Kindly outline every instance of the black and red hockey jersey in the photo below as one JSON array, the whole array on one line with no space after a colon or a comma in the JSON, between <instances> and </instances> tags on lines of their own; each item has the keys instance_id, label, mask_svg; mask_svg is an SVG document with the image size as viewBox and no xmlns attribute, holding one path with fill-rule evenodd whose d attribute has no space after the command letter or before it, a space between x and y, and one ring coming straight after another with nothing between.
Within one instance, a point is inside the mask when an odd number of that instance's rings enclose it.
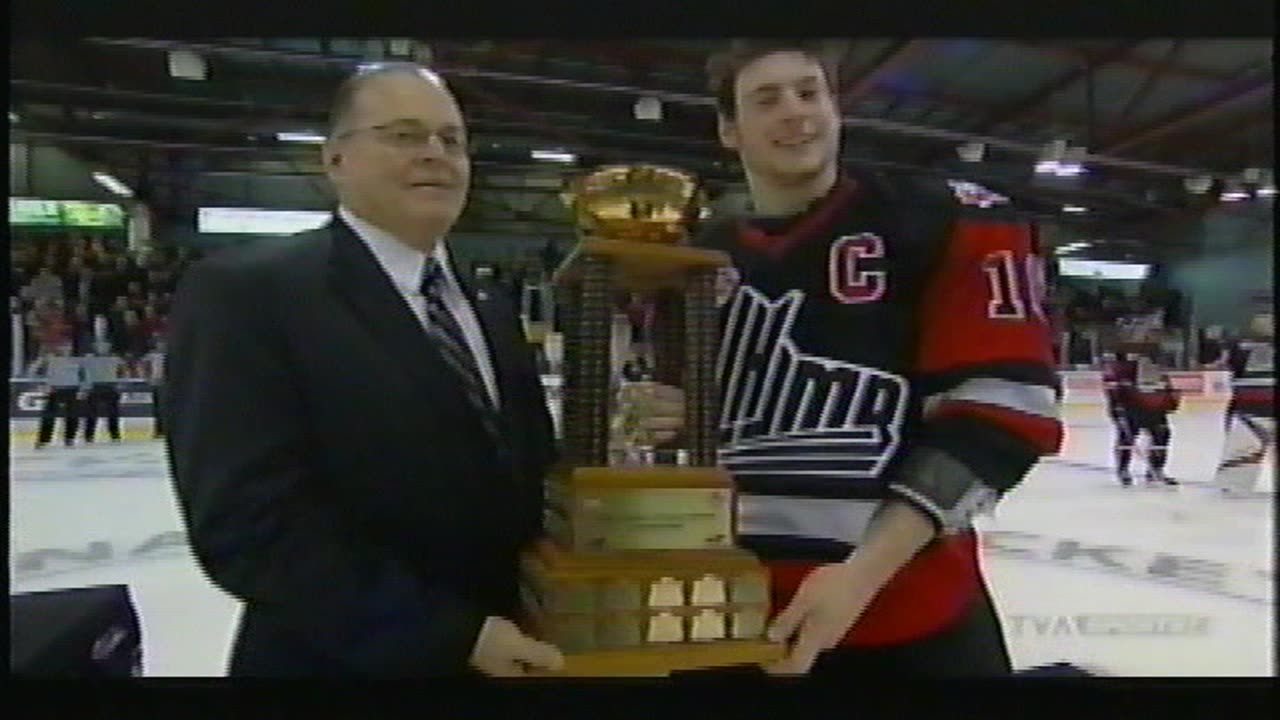
<instances>
[{"instance_id":1,"label":"black and red hockey jersey","mask_svg":"<svg viewBox=\"0 0 1280 720\"><path fill-rule=\"evenodd\" d=\"M696 244L729 252L735 262L722 284L722 337L718 368L721 385L721 462L734 474L739 500L738 542L772 567L775 612L783 609L805 575L818 564L841 560L859 543L878 505L893 495L898 471L916 452L941 450L1000 494L1018 484L1039 457L1057 452L1063 435L1057 412L1059 389L1052 363L1051 336L1042 306L1044 275L1033 226L1005 210L965 208L941 182L853 171L802 213L788 218L720 221L699 234ZM981 581L972 527L932 541L882 589L843 642L861 645L897 644L935 633L959 619L975 597Z\"/></svg>"},{"instance_id":2,"label":"black and red hockey jersey","mask_svg":"<svg viewBox=\"0 0 1280 720\"><path fill-rule=\"evenodd\" d=\"M1109 410L1113 415L1120 413L1145 416L1161 416L1177 411L1180 405L1180 394L1173 385L1171 377L1166 373L1160 371L1145 378L1140 372L1138 363L1132 360L1122 359L1111 362L1103 372Z\"/></svg>"},{"instance_id":3,"label":"black and red hockey jersey","mask_svg":"<svg viewBox=\"0 0 1280 720\"><path fill-rule=\"evenodd\" d=\"M1125 411L1127 407L1126 398L1130 389L1135 385L1137 377L1137 362L1123 357L1119 357L1105 363L1103 369L1103 377L1104 389L1107 403L1108 413L1114 416Z\"/></svg>"},{"instance_id":4,"label":"black and red hockey jersey","mask_svg":"<svg viewBox=\"0 0 1280 720\"><path fill-rule=\"evenodd\" d=\"M1175 388L1169 375L1165 373L1159 373L1156 377L1149 379L1139 378L1132 388L1126 400L1132 412L1150 415L1166 415L1177 411L1180 406L1180 393Z\"/></svg>"}]
</instances>

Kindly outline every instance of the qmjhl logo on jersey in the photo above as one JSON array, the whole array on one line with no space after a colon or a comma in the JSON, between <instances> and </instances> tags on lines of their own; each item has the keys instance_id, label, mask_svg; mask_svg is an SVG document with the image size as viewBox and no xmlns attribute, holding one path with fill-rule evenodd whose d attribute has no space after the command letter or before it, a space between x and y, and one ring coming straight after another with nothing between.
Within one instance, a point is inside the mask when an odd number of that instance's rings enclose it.
<instances>
[{"instance_id":1,"label":"qmjhl logo on jersey","mask_svg":"<svg viewBox=\"0 0 1280 720\"><path fill-rule=\"evenodd\" d=\"M827 476L833 479L876 479L898 446L910 389L904 378L873 368L802 353L790 335L805 299L803 291L792 290L773 301L749 285L741 285L728 310L718 364L719 377L725 378L720 424L722 461L737 474Z\"/></svg>"}]
</instances>

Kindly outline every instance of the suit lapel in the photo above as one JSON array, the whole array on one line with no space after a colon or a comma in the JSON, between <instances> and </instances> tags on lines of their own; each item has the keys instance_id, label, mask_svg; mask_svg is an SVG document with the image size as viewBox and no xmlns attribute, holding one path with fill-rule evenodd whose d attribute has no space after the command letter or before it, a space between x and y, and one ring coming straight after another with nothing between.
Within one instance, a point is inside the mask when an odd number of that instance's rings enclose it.
<instances>
[{"instance_id":1,"label":"suit lapel","mask_svg":"<svg viewBox=\"0 0 1280 720\"><path fill-rule=\"evenodd\" d=\"M330 263L330 277L334 290L353 310L364 325L414 382L435 403L446 397L470 408L471 404L454 379L455 371L451 368L364 242L344 223L334 220L329 227L332 239Z\"/></svg>"}]
</instances>

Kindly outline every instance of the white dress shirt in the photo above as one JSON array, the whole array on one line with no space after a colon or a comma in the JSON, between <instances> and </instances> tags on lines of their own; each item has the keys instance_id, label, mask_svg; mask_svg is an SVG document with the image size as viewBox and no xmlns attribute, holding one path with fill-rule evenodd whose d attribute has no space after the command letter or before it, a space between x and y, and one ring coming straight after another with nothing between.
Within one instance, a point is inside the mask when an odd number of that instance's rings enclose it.
<instances>
[{"instance_id":1,"label":"white dress shirt","mask_svg":"<svg viewBox=\"0 0 1280 720\"><path fill-rule=\"evenodd\" d=\"M421 279L427 255L386 232L359 218L344 206L339 206L338 214L368 247L425 330L429 325L425 298L421 293ZM501 407L491 358L481 325L471 304L459 285L450 262L446 243L443 238L436 242L432 256L443 272L439 282L443 282L441 293L444 304L460 327L481 375L487 391L495 407Z\"/></svg>"}]
</instances>

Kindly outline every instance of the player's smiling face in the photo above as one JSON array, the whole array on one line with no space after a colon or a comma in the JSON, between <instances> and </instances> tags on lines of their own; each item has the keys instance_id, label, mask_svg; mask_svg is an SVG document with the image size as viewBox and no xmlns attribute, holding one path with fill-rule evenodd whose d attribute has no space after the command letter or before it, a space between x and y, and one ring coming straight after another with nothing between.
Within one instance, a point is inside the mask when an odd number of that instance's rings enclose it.
<instances>
[{"instance_id":1,"label":"player's smiling face","mask_svg":"<svg viewBox=\"0 0 1280 720\"><path fill-rule=\"evenodd\" d=\"M720 138L725 147L736 150L748 172L781 180L793 180L815 176L836 161L839 145L839 114L821 63L800 51L783 51L762 56L744 67L735 78L735 118L720 118Z\"/></svg>"}]
</instances>

